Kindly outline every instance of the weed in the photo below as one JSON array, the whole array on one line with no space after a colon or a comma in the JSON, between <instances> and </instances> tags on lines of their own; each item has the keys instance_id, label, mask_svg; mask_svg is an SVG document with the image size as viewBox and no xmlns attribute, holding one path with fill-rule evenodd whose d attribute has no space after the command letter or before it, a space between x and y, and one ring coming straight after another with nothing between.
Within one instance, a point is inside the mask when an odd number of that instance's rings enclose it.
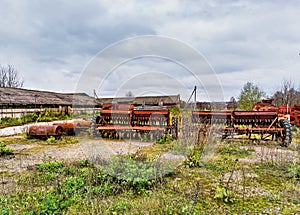
<instances>
[{"instance_id":1,"label":"weed","mask_svg":"<svg viewBox=\"0 0 300 215\"><path fill-rule=\"evenodd\" d=\"M111 175L115 177L121 183L132 189L138 193L145 193L145 191L150 189L154 185L155 181L159 180L163 176L164 172L159 172L162 171L157 163L144 161L144 162L134 160L130 157L115 157L109 164L107 168Z\"/></svg>"},{"instance_id":2,"label":"weed","mask_svg":"<svg viewBox=\"0 0 300 215\"><path fill-rule=\"evenodd\" d=\"M214 199L220 200L226 203L233 203L237 200L233 197L233 193L227 189L223 187L217 187L215 197L214 195Z\"/></svg>"},{"instance_id":3,"label":"weed","mask_svg":"<svg viewBox=\"0 0 300 215\"><path fill-rule=\"evenodd\" d=\"M6 147L6 146L7 145L2 142L0 142L0 156L7 155L9 155L13 154L13 150Z\"/></svg>"},{"instance_id":4,"label":"weed","mask_svg":"<svg viewBox=\"0 0 300 215\"><path fill-rule=\"evenodd\" d=\"M250 149L241 149L237 143L233 143L231 144L227 144L220 148L219 150L220 154L224 155L228 155L238 157L245 157L251 155L254 150Z\"/></svg>"},{"instance_id":5,"label":"weed","mask_svg":"<svg viewBox=\"0 0 300 215\"><path fill-rule=\"evenodd\" d=\"M82 167L89 167L91 164L90 160L86 159L85 159L83 161L82 159L79 163L81 168Z\"/></svg>"},{"instance_id":6,"label":"weed","mask_svg":"<svg viewBox=\"0 0 300 215\"><path fill-rule=\"evenodd\" d=\"M49 136L51 137L47 138L47 142L50 143L55 143L56 141L55 137L53 136Z\"/></svg>"},{"instance_id":7,"label":"weed","mask_svg":"<svg viewBox=\"0 0 300 215\"><path fill-rule=\"evenodd\" d=\"M294 178L298 180L300 180L300 162L296 162L296 161L294 162L290 164L289 164L287 172L288 172L290 178Z\"/></svg>"},{"instance_id":8,"label":"weed","mask_svg":"<svg viewBox=\"0 0 300 215\"><path fill-rule=\"evenodd\" d=\"M163 144L168 143L172 141L172 137L169 135L164 134L160 139L156 141L156 144Z\"/></svg>"},{"instance_id":9,"label":"weed","mask_svg":"<svg viewBox=\"0 0 300 215\"><path fill-rule=\"evenodd\" d=\"M43 163L39 164L36 165L38 166L36 166L39 171L48 172L58 172L59 170L63 165L64 164L60 161L53 161L55 162L48 161L45 159L44 158Z\"/></svg>"},{"instance_id":10,"label":"weed","mask_svg":"<svg viewBox=\"0 0 300 215\"><path fill-rule=\"evenodd\" d=\"M195 167L201 165L201 156L203 151L203 147L194 147L191 151L191 153L189 154L184 162L184 166L185 165L189 167Z\"/></svg>"},{"instance_id":11,"label":"weed","mask_svg":"<svg viewBox=\"0 0 300 215\"><path fill-rule=\"evenodd\" d=\"M123 213L127 211L126 210L130 209L130 203L123 201L119 202L118 202L114 204L113 204L110 210L112 213L113 214Z\"/></svg>"},{"instance_id":12,"label":"weed","mask_svg":"<svg viewBox=\"0 0 300 215\"><path fill-rule=\"evenodd\" d=\"M56 142L60 145L74 144L78 143L78 139L76 137L70 136L64 136L62 137Z\"/></svg>"}]
</instances>

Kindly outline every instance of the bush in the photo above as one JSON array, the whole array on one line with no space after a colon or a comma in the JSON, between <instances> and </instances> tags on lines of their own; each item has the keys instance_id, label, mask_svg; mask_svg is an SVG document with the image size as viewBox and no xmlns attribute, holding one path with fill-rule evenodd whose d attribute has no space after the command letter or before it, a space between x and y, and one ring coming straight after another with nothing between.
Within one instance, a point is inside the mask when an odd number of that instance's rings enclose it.
<instances>
[{"instance_id":1,"label":"bush","mask_svg":"<svg viewBox=\"0 0 300 215\"><path fill-rule=\"evenodd\" d=\"M48 122L50 121L57 120L70 119L72 116L68 114L56 112L48 109L45 110L40 112L32 113L27 114L22 116L23 117L15 118L9 117L5 117L0 120L0 125L2 125L2 127L17 126L22 125L33 122L40 122L44 121Z\"/></svg>"}]
</instances>

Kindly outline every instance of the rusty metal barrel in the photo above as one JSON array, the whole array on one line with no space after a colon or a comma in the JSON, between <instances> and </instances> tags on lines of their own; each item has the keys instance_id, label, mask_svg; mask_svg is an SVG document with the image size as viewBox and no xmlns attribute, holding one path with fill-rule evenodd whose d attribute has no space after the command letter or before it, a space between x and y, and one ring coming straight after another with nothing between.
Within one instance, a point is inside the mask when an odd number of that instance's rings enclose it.
<instances>
[{"instance_id":1,"label":"rusty metal barrel","mask_svg":"<svg viewBox=\"0 0 300 215\"><path fill-rule=\"evenodd\" d=\"M63 133L63 128L59 125L31 125L28 130L28 135L33 138L46 138L51 136L56 137L56 138L61 136Z\"/></svg>"}]
</instances>

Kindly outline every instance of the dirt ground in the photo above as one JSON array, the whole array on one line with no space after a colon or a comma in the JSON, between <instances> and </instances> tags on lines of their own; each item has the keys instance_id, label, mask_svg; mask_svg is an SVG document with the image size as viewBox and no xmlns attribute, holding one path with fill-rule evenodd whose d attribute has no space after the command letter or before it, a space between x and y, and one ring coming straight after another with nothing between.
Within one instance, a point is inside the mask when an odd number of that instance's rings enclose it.
<instances>
[{"instance_id":1,"label":"dirt ground","mask_svg":"<svg viewBox=\"0 0 300 215\"><path fill-rule=\"evenodd\" d=\"M0 157L0 192L8 192L8 190L15 189L16 181L17 176L23 172L46 160L47 161L53 161L62 160L67 161L82 160L86 159L93 160L93 158L101 158L107 160L113 155L134 153L141 148L146 146L153 145L155 142L149 142L131 141L127 140L123 141L118 141L98 139L93 139L85 137L76 137L79 142L72 144L63 144L49 143L45 141L30 140L26 139L22 136L18 136L4 137L7 138L12 138L12 143L7 145L7 147L13 149L14 153L13 155L5 156ZM252 155L245 158L239 158L240 161L252 164L268 161L274 161L289 162L299 160L300 148L296 148L292 149L279 147L274 145L251 145L249 146L241 146L241 148L250 149L253 151ZM170 154L172 158L168 158L168 154L166 154L167 159L172 159L174 155ZM16 143L13 142L17 139Z\"/></svg>"},{"instance_id":2,"label":"dirt ground","mask_svg":"<svg viewBox=\"0 0 300 215\"><path fill-rule=\"evenodd\" d=\"M79 142L74 144L66 144L62 145L56 144L35 142L22 144L10 144L6 146L14 150L14 155L6 156L0 158L0 170L3 172L19 172L26 169L29 165L34 165L41 162L46 159L53 160L77 160L90 159L96 156L100 156L104 158L110 158L112 155L133 153L140 148L153 144L153 142L124 141L114 141L98 139L78 138Z\"/></svg>"},{"instance_id":3,"label":"dirt ground","mask_svg":"<svg viewBox=\"0 0 300 215\"><path fill-rule=\"evenodd\" d=\"M72 144L66 144L62 145L33 140L30 142L20 143L21 141L15 144L9 144L7 147L14 150L14 154L0 157L0 192L6 192L11 189L13 189L16 182L17 175L27 170L44 161L55 161L60 160L69 161L82 160L87 159L91 160L95 157L100 157L104 159L109 159L112 155L132 153L143 147L153 144L153 142L122 141L113 141L98 139L93 139L78 137L78 143ZM14 136L9 138L21 139L25 137L20 136L18 137Z\"/></svg>"},{"instance_id":4,"label":"dirt ground","mask_svg":"<svg viewBox=\"0 0 300 215\"><path fill-rule=\"evenodd\" d=\"M300 147L296 148L296 144L294 142L291 147L293 147L293 151L291 148L284 148L276 146L263 146L265 145L257 146L242 146L239 148L244 149L253 150L253 152L251 156L244 158L240 158L239 160L244 162L251 163L273 162L294 162L299 161L300 157Z\"/></svg>"}]
</instances>

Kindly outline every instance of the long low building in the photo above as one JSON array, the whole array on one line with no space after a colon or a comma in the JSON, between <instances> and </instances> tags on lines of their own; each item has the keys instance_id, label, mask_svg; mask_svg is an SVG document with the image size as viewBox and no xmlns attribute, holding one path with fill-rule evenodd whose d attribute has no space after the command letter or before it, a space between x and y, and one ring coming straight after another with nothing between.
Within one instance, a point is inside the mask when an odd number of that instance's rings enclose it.
<instances>
[{"instance_id":1,"label":"long low building","mask_svg":"<svg viewBox=\"0 0 300 215\"><path fill-rule=\"evenodd\" d=\"M95 108L101 108L94 98L87 95L83 93L60 93L45 91L33 90L17 88L0 88L0 118L7 117L18 117L24 114L33 112L40 111L47 109L51 109L63 111L70 111L76 107L77 111L86 111L91 112Z\"/></svg>"},{"instance_id":2,"label":"long low building","mask_svg":"<svg viewBox=\"0 0 300 215\"><path fill-rule=\"evenodd\" d=\"M32 108L37 107L53 107L53 108L61 106L72 106L76 100L81 100L80 104L85 104L85 106L94 106L99 105L95 101L95 99L83 93L60 93L45 91L33 90L17 88L0 88L0 106L13 107L11 106L18 107L28 107Z\"/></svg>"},{"instance_id":3,"label":"long low building","mask_svg":"<svg viewBox=\"0 0 300 215\"><path fill-rule=\"evenodd\" d=\"M129 97L117 98L95 98L83 93L60 93L45 91L16 88L0 88L0 118L7 117L18 117L28 113L50 109L61 111L69 111L85 113L92 113L97 111L106 103L130 103L139 106L146 105L151 106L180 107L180 95L160 96Z\"/></svg>"},{"instance_id":4,"label":"long low building","mask_svg":"<svg viewBox=\"0 0 300 215\"><path fill-rule=\"evenodd\" d=\"M99 103L102 105L106 103L128 103L133 104L136 106L144 106L142 105L149 106L157 106L172 107L176 107L180 108L180 95L169 95L165 96L151 96L131 97L126 97L106 98L101 98L97 99L97 103Z\"/></svg>"}]
</instances>

